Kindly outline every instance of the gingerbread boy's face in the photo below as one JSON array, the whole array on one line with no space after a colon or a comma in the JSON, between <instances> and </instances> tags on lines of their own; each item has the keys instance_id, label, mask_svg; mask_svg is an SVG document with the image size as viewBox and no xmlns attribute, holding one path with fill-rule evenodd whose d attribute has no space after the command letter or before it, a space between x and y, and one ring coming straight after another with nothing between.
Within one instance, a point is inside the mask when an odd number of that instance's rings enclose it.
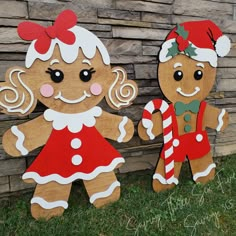
<instances>
[{"instance_id":1,"label":"gingerbread boy's face","mask_svg":"<svg viewBox=\"0 0 236 236\"><path fill-rule=\"evenodd\" d=\"M179 101L187 103L193 100L197 100L201 101L205 99L208 95L212 88L215 81L216 73L216 68L212 67L208 62L202 62L194 60L189 57L181 54L174 57L170 60L159 64L158 73L158 78L161 89L164 95L173 103Z\"/></svg>"},{"instance_id":2,"label":"gingerbread boy's face","mask_svg":"<svg viewBox=\"0 0 236 236\"><path fill-rule=\"evenodd\" d=\"M59 48L55 46L54 52L50 60L46 61L36 60L32 66L32 67L27 70L26 74L30 82L30 86L38 100L48 107L54 110L65 113L73 113L86 111L99 103L107 92L113 80L114 75L113 74L110 65L105 65L98 50L95 56L91 59L86 58L82 52L82 50L79 51L78 58L72 63L67 63L62 60L60 53Z\"/></svg>"}]
</instances>

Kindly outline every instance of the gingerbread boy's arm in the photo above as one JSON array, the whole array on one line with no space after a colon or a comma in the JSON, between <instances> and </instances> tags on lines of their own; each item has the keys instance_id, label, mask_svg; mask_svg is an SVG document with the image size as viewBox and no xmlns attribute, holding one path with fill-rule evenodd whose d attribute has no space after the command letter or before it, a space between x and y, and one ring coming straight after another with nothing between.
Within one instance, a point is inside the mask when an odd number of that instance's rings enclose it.
<instances>
[{"instance_id":1,"label":"gingerbread boy's arm","mask_svg":"<svg viewBox=\"0 0 236 236\"><path fill-rule=\"evenodd\" d=\"M108 112L103 111L101 116L97 119L96 126L96 127L103 137L113 140L118 141L119 143L123 142L127 142L133 137L134 131L134 127L133 123L128 117L124 116L124 117L108 113Z\"/></svg>"},{"instance_id":2,"label":"gingerbread boy's arm","mask_svg":"<svg viewBox=\"0 0 236 236\"><path fill-rule=\"evenodd\" d=\"M18 156L22 156L26 155L31 151L45 144L52 130L51 124L50 123L45 121L44 117L41 115L35 119L17 126L12 126L11 129L7 130L3 136L2 142L3 144L4 149L9 155L17 157Z\"/></svg>"},{"instance_id":3,"label":"gingerbread boy's arm","mask_svg":"<svg viewBox=\"0 0 236 236\"><path fill-rule=\"evenodd\" d=\"M158 136L159 135L163 132L162 117L160 112L158 112L153 114L152 115L152 119L151 119L153 126L151 130L146 129L143 125L141 120L138 125L138 133L141 139L146 140L154 139L150 136L154 135L154 137Z\"/></svg>"},{"instance_id":4,"label":"gingerbread boy's arm","mask_svg":"<svg viewBox=\"0 0 236 236\"><path fill-rule=\"evenodd\" d=\"M207 103L206 109L204 115L204 126L207 127L214 129L216 129L216 131L223 131L227 126L229 122L229 116L225 109L219 109L208 104Z\"/></svg>"}]
</instances>

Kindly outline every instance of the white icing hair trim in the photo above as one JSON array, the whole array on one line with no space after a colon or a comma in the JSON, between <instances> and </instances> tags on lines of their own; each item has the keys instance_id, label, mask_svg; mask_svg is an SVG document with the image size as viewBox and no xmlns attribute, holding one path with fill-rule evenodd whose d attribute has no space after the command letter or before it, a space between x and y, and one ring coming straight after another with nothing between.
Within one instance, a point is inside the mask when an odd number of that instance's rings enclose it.
<instances>
[{"instance_id":1,"label":"white icing hair trim","mask_svg":"<svg viewBox=\"0 0 236 236\"><path fill-rule=\"evenodd\" d=\"M211 171L213 168L216 168L216 164L214 163L213 163L209 165L204 171L195 173L193 176L193 180L196 181L198 178L207 176Z\"/></svg>"},{"instance_id":2,"label":"white icing hair trim","mask_svg":"<svg viewBox=\"0 0 236 236\"><path fill-rule=\"evenodd\" d=\"M115 80L109 89L108 94L109 99L112 104L113 105L117 108L130 105L131 103L134 99L136 95L136 89L134 85L130 83L127 82L126 74L125 71L119 68L117 68L112 71L112 72L116 74L116 76ZM113 99L113 95L114 95L116 100ZM126 93L123 92L125 91Z\"/></svg>"},{"instance_id":3,"label":"white icing hair trim","mask_svg":"<svg viewBox=\"0 0 236 236\"><path fill-rule=\"evenodd\" d=\"M205 62L209 62L212 67L217 67L217 54L214 50L205 48L199 48L190 42L195 49L196 49L195 51L197 55L196 56L192 56L191 58L197 61ZM169 56L167 58L168 50L168 49L172 47L172 43L173 43L177 40L175 39L171 39L163 43L162 47L159 54L159 58L160 62L165 62L171 59L173 57ZM183 54L182 52L181 54Z\"/></svg>"},{"instance_id":4,"label":"white icing hair trim","mask_svg":"<svg viewBox=\"0 0 236 236\"><path fill-rule=\"evenodd\" d=\"M119 143L123 142L124 137L126 136L126 132L124 128L124 127L127 123L128 121L128 117L126 116L125 115L122 119L122 120L119 125L120 136L119 136L117 140Z\"/></svg>"},{"instance_id":5,"label":"white icing hair trim","mask_svg":"<svg viewBox=\"0 0 236 236\"><path fill-rule=\"evenodd\" d=\"M25 148L23 144L25 139L25 134L24 136L23 132L20 131L17 126L13 126L11 127L11 131L17 138L16 144L16 148L19 152L20 150L21 155L25 156L26 155L30 152Z\"/></svg>"},{"instance_id":6,"label":"white icing hair trim","mask_svg":"<svg viewBox=\"0 0 236 236\"><path fill-rule=\"evenodd\" d=\"M119 187L120 186L120 182L116 181L114 182L110 185L108 189L102 192L100 192L93 194L90 198L90 203L94 203L97 199L104 198L105 198L109 196L114 192L115 188Z\"/></svg>"},{"instance_id":7,"label":"white icing hair trim","mask_svg":"<svg viewBox=\"0 0 236 236\"><path fill-rule=\"evenodd\" d=\"M43 61L47 61L51 58L55 48L56 44L59 46L62 59L67 63L72 63L78 58L79 49L81 49L84 54L88 59L92 59L95 56L97 48L101 54L104 64L109 65L110 63L110 58L108 52L106 48L99 38L91 32L79 26L75 26L68 30L75 34L76 40L73 45L69 45L62 42L56 38L51 40L51 44L49 50L44 54L39 53L35 50L35 46L36 40L32 41L27 52L26 59L26 68L30 68L36 59L39 59Z\"/></svg>"},{"instance_id":8,"label":"white icing hair trim","mask_svg":"<svg viewBox=\"0 0 236 236\"><path fill-rule=\"evenodd\" d=\"M24 71L19 69L15 69L10 72L9 77L9 82L10 80L11 87L7 86L0 87L0 93L5 92L4 100L0 102L0 106L4 107L9 113L15 113L26 114L32 107L34 103L34 97L33 93L29 87L24 84L20 76L20 74L26 72ZM19 94L20 89L19 88L19 87L23 87L23 91L26 91L29 95L30 100L29 104L26 108L22 108L25 103L25 93ZM10 91L14 93L15 97L16 98L10 99L7 96L7 91ZM17 73L16 81L13 81L13 73ZM9 105L14 103L18 103L14 105Z\"/></svg>"},{"instance_id":9,"label":"white icing hair trim","mask_svg":"<svg viewBox=\"0 0 236 236\"><path fill-rule=\"evenodd\" d=\"M68 184L78 179L87 180L91 180L97 177L100 173L104 173L109 172L115 169L117 165L118 165L125 162L124 158L120 157L118 157L114 159L113 160L108 166L100 166L95 169L90 173L77 172L72 175L68 177L63 177L57 174L53 174L46 176L40 176L38 173L34 172L27 172L23 174L22 179L33 179L36 183L41 184L45 184L49 182L54 181L60 184Z\"/></svg>"},{"instance_id":10,"label":"white icing hair trim","mask_svg":"<svg viewBox=\"0 0 236 236\"><path fill-rule=\"evenodd\" d=\"M165 185L175 183L173 184L178 185L179 182L177 178L174 177L174 176L169 179L168 182L168 184L165 178L161 175L158 173L157 173L153 175L153 179L155 179L159 181L160 183Z\"/></svg>"},{"instance_id":11,"label":"white icing hair trim","mask_svg":"<svg viewBox=\"0 0 236 236\"><path fill-rule=\"evenodd\" d=\"M69 208L68 207L68 203L65 201L61 200L57 201L49 202L44 199L40 197L33 197L31 200L31 204L37 204L41 206L42 208L47 209L51 209L59 207L63 207L65 209Z\"/></svg>"},{"instance_id":12,"label":"white icing hair trim","mask_svg":"<svg viewBox=\"0 0 236 236\"><path fill-rule=\"evenodd\" d=\"M226 56L229 52L231 47L231 43L229 38L225 35L222 35L222 36L218 38L215 45L216 53L221 57L222 57Z\"/></svg>"},{"instance_id":13,"label":"white icing hair trim","mask_svg":"<svg viewBox=\"0 0 236 236\"><path fill-rule=\"evenodd\" d=\"M225 115L226 111L227 110L223 109L222 110L219 115L218 118L218 125L216 129L216 130L218 133L221 129L224 123L223 120L223 116Z\"/></svg>"}]
</instances>

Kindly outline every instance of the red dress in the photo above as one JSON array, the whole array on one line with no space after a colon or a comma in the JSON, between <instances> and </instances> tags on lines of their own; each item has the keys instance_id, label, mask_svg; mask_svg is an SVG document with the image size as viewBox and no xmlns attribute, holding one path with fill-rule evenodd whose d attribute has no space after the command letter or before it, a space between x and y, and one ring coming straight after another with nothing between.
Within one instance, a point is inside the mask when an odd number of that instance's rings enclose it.
<instances>
[{"instance_id":1,"label":"red dress","mask_svg":"<svg viewBox=\"0 0 236 236\"><path fill-rule=\"evenodd\" d=\"M49 109L45 111L44 116L47 121L53 121L53 130L46 144L36 159L26 171L22 178L25 179L33 179L39 184L44 184L51 181L55 181L61 184L67 184L72 182L77 179L90 180L94 178L101 173L113 171L118 164L124 163L124 159L118 151L112 147L108 141L99 133L95 127L96 121L95 117L99 117L102 113L101 107L95 107L86 112L75 114L64 114Z\"/></svg>"}]
</instances>

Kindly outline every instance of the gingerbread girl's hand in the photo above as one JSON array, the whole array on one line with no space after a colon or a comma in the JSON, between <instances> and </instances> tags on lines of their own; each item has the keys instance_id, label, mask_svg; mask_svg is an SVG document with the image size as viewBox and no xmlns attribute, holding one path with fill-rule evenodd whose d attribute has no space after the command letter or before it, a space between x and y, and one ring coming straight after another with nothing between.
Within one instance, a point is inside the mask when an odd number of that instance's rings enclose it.
<instances>
[{"instance_id":1,"label":"gingerbread girl's hand","mask_svg":"<svg viewBox=\"0 0 236 236\"><path fill-rule=\"evenodd\" d=\"M204 117L205 126L214 129L216 129L216 131L224 131L227 126L228 126L229 120L229 116L225 109L219 109L208 104L207 104L205 112Z\"/></svg>"},{"instance_id":2,"label":"gingerbread girl's hand","mask_svg":"<svg viewBox=\"0 0 236 236\"><path fill-rule=\"evenodd\" d=\"M138 125L138 133L140 138L144 140L153 140L156 136L160 135L163 131L162 119L161 114L162 113L158 112L154 114L153 114L151 119L150 122L151 126L147 127L146 128L144 123L143 125L143 120L140 121Z\"/></svg>"},{"instance_id":3,"label":"gingerbread girl's hand","mask_svg":"<svg viewBox=\"0 0 236 236\"><path fill-rule=\"evenodd\" d=\"M40 116L35 119L17 126L12 126L3 136L2 142L3 144L4 150L10 155L15 157L27 155L29 152L45 144L51 132L52 128L51 128L49 123L45 122L43 116Z\"/></svg>"},{"instance_id":4,"label":"gingerbread girl's hand","mask_svg":"<svg viewBox=\"0 0 236 236\"><path fill-rule=\"evenodd\" d=\"M124 142L128 142L133 136L134 130L134 126L132 121L125 116L123 117L108 113L108 112L103 111L101 116L97 119L96 127L102 135L104 137L113 140L117 141L120 143Z\"/></svg>"}]
</instances>

